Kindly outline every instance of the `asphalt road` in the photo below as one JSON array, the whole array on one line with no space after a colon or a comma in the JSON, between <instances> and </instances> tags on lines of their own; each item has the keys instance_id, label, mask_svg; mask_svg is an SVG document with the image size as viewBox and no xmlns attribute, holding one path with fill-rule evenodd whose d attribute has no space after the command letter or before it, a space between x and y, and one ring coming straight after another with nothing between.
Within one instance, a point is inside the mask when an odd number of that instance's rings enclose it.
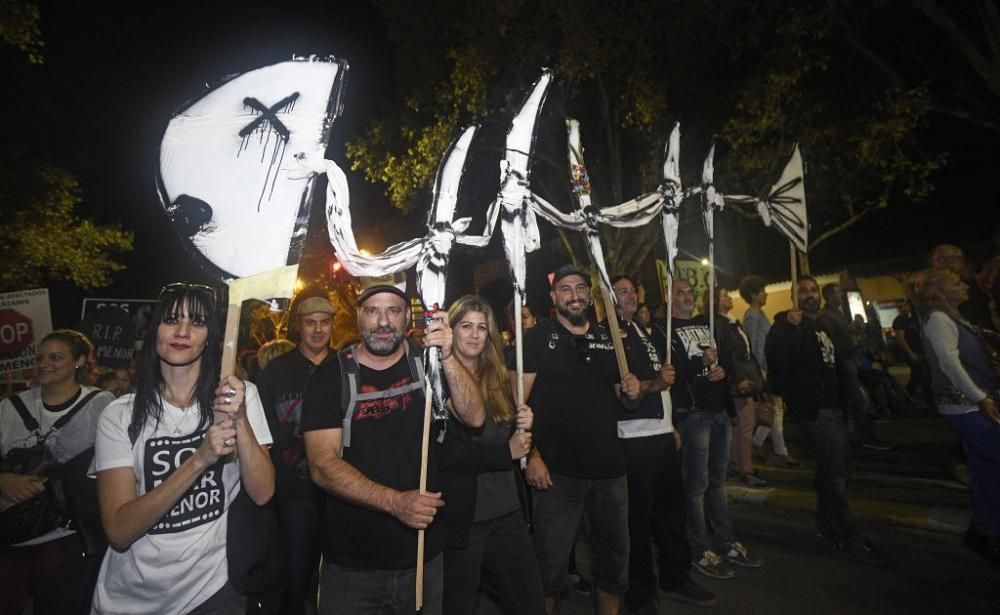
<instances>
[{"instance_id":1,"label":"asphalt road","mask_svg":"<svg viewBox=\"0 0 1000 615\"><path fill-rule=\"evenodd\" d=\"M960 537L882 525L862 525L867 536L892 556L888 563L878 567L859 563L831 553L814 535L811 515L732 503L730 509L738 536L751 551L766 558L767 563L762 569L739 569L736 579L724 581L708 579L695 573L696 579L718 595L719 603L711 610L662 600L660 607L662 613L727 615L731 614L792 615L1000 615L1000 567L991 567L959 545ZM558 604L557 615L580 615L594 612L590 598L571 593ZM482 591L475 613L479 615L500 615L503 611ZM582 570L587 566L588 546L577 544L578 563Z\"/></svg>"}]
</instances>

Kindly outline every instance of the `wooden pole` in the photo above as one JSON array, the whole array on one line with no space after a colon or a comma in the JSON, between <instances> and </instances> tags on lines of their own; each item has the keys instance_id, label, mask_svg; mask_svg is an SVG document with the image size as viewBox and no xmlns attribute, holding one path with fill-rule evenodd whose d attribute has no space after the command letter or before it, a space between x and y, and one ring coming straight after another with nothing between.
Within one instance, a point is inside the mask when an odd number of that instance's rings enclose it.
<instances>
[{"instance_id":1,"label":"wooden pole","mask_svg":"<svg viewBox=\"0 0 1000 615\"><path fill-rule=\"evenodd\" d=\"M241 314L242 302L233 304L232 289L230 291L230 302L227 307L227 310L223 341L223 351L220 378L223 378L234 373L235 369L236 355Z\"/></svg>"},{"instance_id":2,"label":"wooden pole","mask_svg":"<svg viewBox=\"0 0 1000 615\"><path fill-rule=\"evenodd\" d=\"M711 345L715 347L715 272L714 249L714 236L710 236L708 245L709 253L709 272L708 281L709 303L709 314L711 341Z\"/></svg>"},{"instance_id":3,"label":"wooden pole","mask_svg":"<svg viewBox=\"0 0 1000 615\"><path fill-rule=\"evenodd\" d=\"M605 312L611 335L621 380L629 372L618 321L618 317L614 302L608 289L601 283L601 289Z\"/></svg>"},{"instance_id":4,"label":"wooden pole","mask_svg":"<svg viewBox=\"0 0 1000 615\"><path fill-rule=\"evenodd\" d=\"M521 316L521 312L523 305L523 296L519 289L515 286L514 295L513 314L515 330L516 383L516 399L518 406L525 404L523 341L523 325ZM527 456L520 458L520 466L523 472L527 466Z\"/></svg>"},{"instance_id":5,"label":"wooden pole","mask_svg":"<svg viewBox=\"0 0 1000 615\"><path fill-rule=\"evenodd\" d=\"M797 250L793 243L789 242L790 250L791 281L790 292L792 301L793 309L798 309L797 286Z\"/></svg>"},{"instance_id":6,"label":"wooden pole","mask_svg":"<svg viewBox=\"0 0 1000 615\"><path fill-rule=\"evenodd\" d=\"M421 461L419 483L419 490L422 494L426 493L428 468L429 440L431 417L433 398L431 385L428 380L425 390L425 401L421 448ZM425 530L420 529L417 536L417 549L415 601L416 613L422 613L423 601L424 575Z\"/></svg>"},{"instance_id":7,"label":"wooden pole","mask_svg":"<svg viewBox=\"0 0 1000 615\"><path fill-rule=\"evenodd\" d=\"M522 406L525 402L524 385L523 350L523 328L521 316L521 312L523 305L522 295L519 289L515 285L513 307L513 314L515 333L516 369L517 374L516 384L517 404Z\"/></svg>"},{"instance_id":8,"label":"wooden pole","mask_svg":"<svg viewBox=\"0 0 1000 615\"><path fill-rule=\"evenodd\" d=\"M667 322L666 335L667 339L666 354L666 364L671 364L672 358L672 316L673 298L672 294L673 282L673 276L670 267L670 263L668 263L667 272Z\"/></svg>"}]
</instances>

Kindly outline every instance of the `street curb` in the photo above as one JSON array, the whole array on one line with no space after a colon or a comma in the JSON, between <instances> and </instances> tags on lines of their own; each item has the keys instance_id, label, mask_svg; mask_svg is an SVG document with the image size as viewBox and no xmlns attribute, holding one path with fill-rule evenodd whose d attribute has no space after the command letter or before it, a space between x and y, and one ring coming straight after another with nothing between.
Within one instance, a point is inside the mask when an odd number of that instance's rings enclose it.
<instances>
[{"instance_id":1,"label":"street curb","mask_svg":"<svg viewBox=\"0 0 1000 615\"><path fill-rule=\"evenodd\" d=\"M930 507L899 502L856 498L849 498L850 509L858 519L924 530L959 535L963 534L968 527L971 513L966 510L948 507ZM725 485L728 501L757 505L784 510L807 512L815 512L817 499L815 493L777 488L754 489L733 485Z\"/></svg>"}]
</instances>

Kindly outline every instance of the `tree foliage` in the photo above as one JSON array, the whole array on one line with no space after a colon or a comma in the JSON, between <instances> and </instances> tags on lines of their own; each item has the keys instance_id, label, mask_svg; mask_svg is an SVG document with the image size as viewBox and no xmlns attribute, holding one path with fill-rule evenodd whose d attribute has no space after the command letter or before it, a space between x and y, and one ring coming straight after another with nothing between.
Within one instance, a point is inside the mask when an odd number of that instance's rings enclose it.
<instances>
[{"instance_id":1,"label":"tree foliage","mask_svg":"<svg viewBox=\"0 0 1000 615\"><path fill-rule=\"evenodd\" d=\"M32 63L39 64L43 62L43 56L42 51L44 44L39 24L40 14L36 4L22 0L0 0L0 39L27 55L28 60Z\"/></svg>"},{"instance_id":2,"label":"tree foliage","mask_svg":"<svg viewBox=\"0 0 1000 615\"><path fill-rule=\"evenodd\" d=\"M864 3L840 22L845 39L864 60L897 89L930 86L928 110L934 114L957 119L1000 136L1000 9L996 0L911 0L904 2L879 1ZM886 28L880 27L887 22L905 23L905 27Z\"/></svg>"},{"instance_id":3,"label":"tree foliage","mask_svg":"<svg viewBox=\"0 0 1000 615\"><path fill-rule=\"evenodd\" d=\"M108 285L114 272L122 270L124 266L114 260L114 255L133 249L133 235L115 226L101 226L76 214L73 210L81 200L81 190L75 178L63 169L19 156L6 156L0 163L0 208L4 221L4 230L0 238L0 289L11 290L44 285L49 281L67 281L83 288L96 288Z\"/></svg>"},{"instance_id":4,"label":"tree foliage","mask_svg":"<svg viewBox=\"0 0 1000 615\"><path fill-rule=\"evenodd\" d=\"M718 140L716 182L723 191L741 193L765 190L775 179L796 141L802 144L808 165L807 187L814 245L856 223L872 211L892 205L904 206L927 198L943 157L922 151L917 140L934 100L925 84L890 83L878 68L862 61L845 25L855 19L859 6L878 9L879 0L804 0L794 3L706 0L661 3L655 0L519 0L418 3L377 0L396 51L396 97L362 138L350 143L347 155L369 180L382 183L395 206L408 211L433 180L435 166L450 139L469 121L509 116L541 66L553 67L558 78L557 109L582 121L596 203L608 206L657 186L663 146L673 121L682 121L682 170L686 186L699 182L702 155L712 138ZM636 271L655 245L661 251L657 224L633 231L609 230L604 233L606 254L611 270ZM533 186L560 207L572 208L565 157L556 146L540 149ZM577 238L563 235L563 242L576 260L586 261Z\"/></svg>"}]
</instances>

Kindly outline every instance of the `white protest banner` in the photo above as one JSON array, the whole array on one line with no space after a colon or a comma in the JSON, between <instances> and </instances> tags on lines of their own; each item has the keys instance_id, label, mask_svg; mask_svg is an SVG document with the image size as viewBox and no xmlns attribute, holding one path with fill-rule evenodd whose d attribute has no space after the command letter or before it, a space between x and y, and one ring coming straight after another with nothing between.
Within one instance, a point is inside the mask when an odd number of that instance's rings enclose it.
<instances>
[{"instance_id":1,"label":"white protest banner","mask_svg":"<svg viewBox=\"0 0 1000 615\"><path fill-rule=\"evenodd\" d=\"M52 330L51 313L47 289L34 289L0 294L0 374L34 368L38 342Z\"/></svg>"}]
</instances>

